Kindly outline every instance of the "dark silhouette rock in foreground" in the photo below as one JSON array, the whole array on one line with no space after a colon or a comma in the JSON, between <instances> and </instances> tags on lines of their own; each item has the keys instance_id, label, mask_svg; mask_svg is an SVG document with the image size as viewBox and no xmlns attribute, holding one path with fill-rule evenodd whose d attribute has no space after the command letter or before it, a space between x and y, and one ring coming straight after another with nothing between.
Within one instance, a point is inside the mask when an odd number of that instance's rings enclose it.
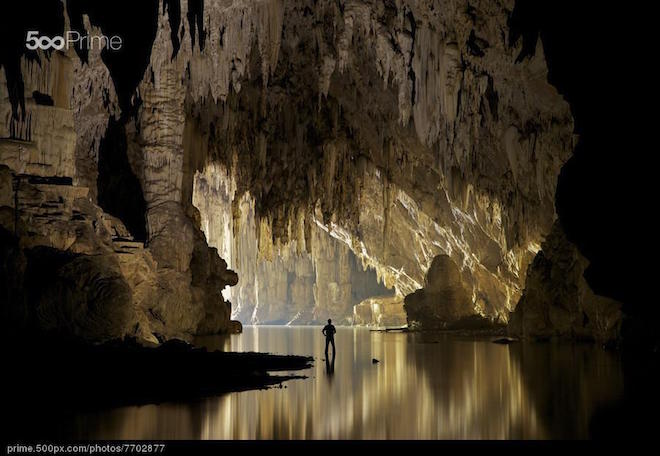
<instances>
[{"instance_id":1,"label":"dark silhouette rock in foreground","mask_svg":"<svg viewBox=\"0 0 660 456\"><path fill-rule=\"evenodd\" d=\"M619 338L622 319L621 304L613 299L598 295L592 291L583 274L590 263L567 238L559 222L557 221L528 270L525 290L515 310L512 314L508 327L509 334L521 337L546 339L552 337L592 340L603 342L610 342Z\"/></svg>"},{"instance_id":2,"label":"dark silhouette rock in foreground","mask_svg":"<svg viewBox=\"0 0 660 456\"><path fill-rule=\"evenodd\" d=\"M74 336L93 342L102 342L127 336L153 342L159 339L190 339L197 335L224 334L237 331L238 327L231 320L231 304L222 297L224 287L236 285L238 276L208 243L199 227L175 205L160 204L151 221L169 220L147 244L133 237L123 222L91 201L89 188L73 185L71 177L20 173L21 165L14 169L0 163L0 260L4 279L0 283L0 298L5 318L0 323L6 329L54 331L65 337ZM0 150L13 156L24 147L37 147L27 142L0 139Z\"/></svg>"},{"instance_id":3,"label":"dark silhouette rock in foreground","mask_svg":"<svg viewBox=\"0 0 660 456\"><path fill-rule=\"evenodd\" d=\"M18 412L31 406L51 406L65 410L97 409L111 406L154 403L179 400L188 400L235 391L264 388L295 378L305 378L289 372L311 368L312 357L211 351L177 340L172 340L155 347L144 347L134 339L116 340L98 345L52 337L35 337L22 340L4 338L3 356L8 365L12 366L12 375L6 377L7 383L3 390L5 397L3 403ZM287 375L271 375L270 372L287 372Z\"/></svg>"}]
</instances>

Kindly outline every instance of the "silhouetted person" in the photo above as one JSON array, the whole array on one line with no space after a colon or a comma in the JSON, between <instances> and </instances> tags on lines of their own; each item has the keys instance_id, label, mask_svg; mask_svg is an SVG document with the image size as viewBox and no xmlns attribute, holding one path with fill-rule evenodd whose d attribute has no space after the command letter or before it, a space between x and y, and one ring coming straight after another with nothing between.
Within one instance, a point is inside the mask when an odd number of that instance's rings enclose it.
<instances>
[{"instance_id":1,"label":"silhouetted person","mask_svg":"<svg viewBox=\"0 0 660 456\"><path fill-rule=\"evenodd\" d=\"M326 342L325 351L326 361L328 358L328 353L329 345L332 344L333 356L333 364L336 352L335 344L334 340L334 336L336 332L336 328L332 324L330 319L328 319L328 324L323 328L322 333L326 338Z\"/></svg>"}]
</instances>

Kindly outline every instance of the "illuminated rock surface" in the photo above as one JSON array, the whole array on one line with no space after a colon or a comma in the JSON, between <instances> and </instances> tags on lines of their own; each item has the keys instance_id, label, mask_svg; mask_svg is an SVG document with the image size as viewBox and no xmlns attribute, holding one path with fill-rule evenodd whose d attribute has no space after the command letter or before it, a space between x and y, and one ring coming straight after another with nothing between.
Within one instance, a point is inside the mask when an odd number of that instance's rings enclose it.
<instances>
[{"instance_id":1,"label":"illuminated rock surface","mask_svg":"<svg viewBox=\"0 0 660 456\"><path fill-rule=\"evenodd\" d=\"M71 51L42 58L42 65L24 58L21 62L24 77L22 103L14 110L7 83L0 87L1 107L8 121L2 135L11 138L0 140L0 178L3 195L0 205L0 224L3 230L2 256L7 259L2 271L8 278L2 297L10 331L37 329L73 335L89 340L104 340L131 335L150 342L176 337L187 339L194 335L234 331L238 328L230 323L230 306L221 295L223 287L237 283L236 275L207 243L202 233L176 203L168 201L156 205L149 213L149 245L145 247L144 239L136 240L133 235L119 217L131 222L145 218L125 211L140 206L130 204L141 197L141 185L132 174L129 163L117 167L117 161L127 157L127 140L115 141L125 133L123 127L111 133L112 119L106 135L116 142L98 161L98 181L80 177L86 168L76 166L76 145L85 139L76 139L74 125L89 121L87 116L78 117L81 101L72 87L77 58ZM92 181L96 188L94 192L79 183ZM107 196L121 191L118 203ZM97 152L102 153L105 147L102 140Z\"/></svg>"},{"instance_id":2,"label":"illuminated rock surface","mask_svg":"<svg viewBox=\"0 0 660 456\"><path fill-rule=\"evenodd\" d=\"M411 327L423 329L482 328L490 327L494 322L479 315L475 315L471 306L471 300L458 268L448 255L439 255L434 258L425 278L424 287L405 297L404 307L407 315L408 323Z\"/></svg>"},{"instance_id":3,"label":"illuminated rock surface","mask_svg":"<svg viewBox=\"0 0 660 456\"><path fill-rule=\"evenodd\" d=\"M513 1L479 1L437 5L419 2L332 1L192 2L185 1L126 4L141 27L134 28L118 6L68 1L60 25L96 33L123 34L126 46L121 55L71 49L48 56L39 51L40 65L32 56L16 55L25 87L19 95L12 80L2 86L2 135L23 140L68 158L48 165L71 172L74 184L90 188L89 197L107 212L119 218L137 241L146 241L145 254L155 276L139 294L157 331L174 334L228 329L227 305L218 292L236 281L206 242L214 246L240 277L238 288L228 294L234 301L234 314L246 323L281 322L317 322L329 316L349 321L355 304L392 288L401 297L421 288L433 257L447 254L458 269L469 299L464 311L504 322L522 294L526 269L553 223L556 176L573 148L572 119L567 104L549 83L541 45L530 58L516 61L521 45L509 39L508 21ZM207 198L198 176L215 179L224 174L218 199ZM54 101L45 108L34 96L36 88ZM148 292L164 288L172 299ZM129 196L112 197L123 189Z\"/></svg>"},{"instance_id":4,"label":"illuminated rock surface","mask_svg":"<svg viewBox=\"0 0 660 456\"><path fill-rule=\"evenodd\" d=\"M529 61L515 64L516 48L510 48L500 31L506 28L506 11L491 4L467 13L467 5L431 11L418 4L384 5L368 2L347 2L341 11L335 4L320 2L306 15L301 5L285 3L281 12L285 26L275 42L263 35L235 40L237 24L209 11L210 35L200 55L213 53L215 30L225 29L225 44L256 39L260 53L243 76L240 85L210 87L211 99L202 97L190 110L204 136L208 154L225 163L239 195L248 190L255 200L255 226L280 243L297 242L317 224L327 227L332 235L346 243L363 262L375 269L385 284L404 296L421 287L427 269L436 254L449 254L460 269L470 292L472 312L505 321L520 295L526 267L552 222L555 178L573 143L568 107L547 83L542 51ZM204 70L191 68L192 96L208 83ZM279 15L276 19L255 29L272 31L271 24L280 24ZM277 7L277 2L265 2L256 8ZM241 13L247 9L237 2L231 7ZM225 47L216 49L221 56L232 51ZM316 43L318 53L304 43ZM261 252L271 248L260 243Z\"/></svg>"},{"instance_id":5,"label":"illuminated rock surface","mask_svg":"<svg viewBox=\"0 0 660 456\"><path fill-rule=\"evenodd\" d=\"M235 305L233 317L243 322L253 324L295 324L322 323L329 318L340 324L351 324L354 305L369 296L392 293L378 281L374 270L364 270L362 265L346 244L328 235L322 227L313 225L307 237L302 236L297 243L273 243L270 227L265 222L255 227L254 200L248 193L236 200L235 185L223 167L211 165L196 175L194 181L193 204L199 208L202 228L208 236L210 245L217 247L222 257L230 260L230 267L241 272L239 283L226 292ZM259 251L259 245L266 245L265 249Z\"/></svg>"},{"instance_id":6,"label":"illuminated rock surface","mask_svg":"<svg viewBox=\"0 0 660 456\"><path fill-rule=\"evenodd\" d=\"M403 298L399 296L393 296L391 297L374 297L366 299L354 307L353 312L353 324L358 325L373 326L383 328L393 327L396 328L404 327L407 323L407 315L404 307Z\"/></svg>"},{"instance_id":7,"label":"illuminated rock surface","mask_svg":"<svg viewBox=\"0 0 660 456\"><path fill-rule=\"evenodd\" d=\"M146 98L159 86L158 104L171 103L163 113L180 119L167 138L184 143L182 160L172 146L157 154L176 154L163 170L169 177L156 186L177 188L179 168L184 189L195 173L221 162L236 193L230 201L234 218L247 191L254 201L253 223L258 249L245 254L272 262L279 271L261 294L273 309L254 312L242 310L243 321L285 321L284 296L290 294L283 272L293 270L282 250L315 252L307 243L315 225L323 225L332 236L346 243L363 264L373 268L385 285L404 295L419 289L433 257L447 253L459 267L470 294L472 312L505 321L520 296L526 269L553 221L556 175L573 147L572 120L567 105L545 79L547 74L541 49L531 59L515 63L518 49L507 42L507 8L497 3L464 4L434 9L414 2L397 5L376 2L318 3L305 9L304 2L208 3L203 10L205 39L193 41L186 30L177 52L172 47L166 14L161 17L149 68L139 87ZM310 299L309 264L299 265L298 271L307 270L296 283L294 293L308 301L294 304L309 315L314 305ZM269 267L250 260L234 267L240 275L266 274ZM241 291L237 307L262 300ZM164 82L174 70L184 75L181 86ZM139 122L148 124L152 114L144 110ZM183 140L176 140L177 128L185 124ZM217 211L227 218L228 200Z\"/></svg>"}]
</instances>

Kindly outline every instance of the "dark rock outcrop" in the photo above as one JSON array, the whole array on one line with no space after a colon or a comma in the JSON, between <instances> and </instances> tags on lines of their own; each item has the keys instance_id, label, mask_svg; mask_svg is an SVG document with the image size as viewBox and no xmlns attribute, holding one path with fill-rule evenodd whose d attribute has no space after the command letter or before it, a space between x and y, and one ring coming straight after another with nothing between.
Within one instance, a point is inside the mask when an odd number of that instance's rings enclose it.
<instances>
[{"instance_id":1,"label":"dark rock outcrop","mask_svg":"<svg viewBox=\"0 0 660 456\"><path fill-rule=\"evenodd\" d=\"M457 266L448 255L439 255L434 258L426 275L424 288L406 296L404 302L404 306L410 327L426 330L441 329L487 329L492 327L496 324L490 319L478 314L462 280L460 271Z\"/></svg>"},{"instance_id":2,"label":"dark rock outcrop","mask_svg":"<svg viewBox=\"0 0 660 456\"><path fill-rule=\"evenodd\" d=\"M80 339L45 336L19 337L0 337L0 351L3 361L12 366L13 372L5 380L0 395L5 415L12 417L11 423L6 423L4 430L15 438L23 437L42 438L55 434L55 420L65 418L71 412L92 411L126 405L157 403L168 401L189 401L234 391L267 388L294 378L303 378L313 361L311 357L305 356L223 352L194 347L182 341L168 341L156 347L144 347L135 339L112 340L102 344L83 343ZM40 410L39 417L35 418L35 410ZM48 428L40 428L46 422Z\"/></svg>"},{"instance_id":3,"label":"dark rock outcrop","mask_svg":"<svg viewBox=\"0 0 660 456\"><path fill-rule=\"evenodd\" d=\"M130 332L130 327L135 317L130 287L123 276L117 258L109 255L92 255L74 254L47 247L37 247L26 251L28 262L25 281L25 291L28 295L30 309L34 312L37 327L44 330L74 336L93 341L111 339L121 337Z\"/></svg>"},{"instance_id":4,"label":"dark rock outcrop","mask_svg":"<svg viewBox=\"0 0 660 456\"><path fill-rule=\"evenodd\" d=\"M642 214L654 204L651 187L657 175L653 154L644 153L655 140L655 117L648 114L648 99L610 90L614 87L649 87L653 85L654 73L644 69L653 39L655 15L641 14L638 8L620 8L611 3L595 8L590 3L565 0L516 0L509 23L511 44L523 44L519 59L525 60L542 49L548 65L548 80L563 96L570 106L575 122L575 132L579 138L571 156L563 166L557 180L556 211L567 240L574 244L587 261L583 276L594 293L620 301L626 317L622 323L621 338L646 347L660 347L660 307L650 294L657 269L646 267L650 255L643 241L653 237ZM626 61L640 63L638 71L631 72L627 65L611 65L611 55L625 55ZM613 34L613 29L627 29L631 29Z\"/></svg>"},{"instance_id":5,"label":"dark rock outcrop","mask_svg":"<svg viewBox=\"0 0 660 456\"><path fill-rule=\"evenodd\" d=\"M235 325L230 328L230 305L222 296L223 287L237 283L237 276L206 242L203 233L184 217L179 218L188 229L191 247L187 256L183 237L179 243L157 243L154 250L161 262L156 261L150 249L134 239L120 220L108 214L88 199L88 188L73 185L64 177L21 175L6 166L0 165L0 187L4 190L0 205L0 253L2 278L0 285L4 329L13 333L46 331L96 342L132 335L144 341L155 342L172 338L190 338L197 334L215 334L236 331ZM176 231L168 229L155 238L175 240ZM20 142L4 144L5 150L21 146Z\"/></svg>"},{"instance_id":6,"label":"dark rock outcrop","mask_svg":"<svg viewBox=\"0 0 660 456\"><path fill-rule=\"evenodd\" d=\"M536 338L558 337L574 339L587 339L608 342L618 339L622 320L621 304L614 300L594 293L585 279L584 274L589 262L567 238L559 222L557 221L528 270L525 290L510 320L508 327L509 333L516 336Z\"/></svg>"}]
</instances>

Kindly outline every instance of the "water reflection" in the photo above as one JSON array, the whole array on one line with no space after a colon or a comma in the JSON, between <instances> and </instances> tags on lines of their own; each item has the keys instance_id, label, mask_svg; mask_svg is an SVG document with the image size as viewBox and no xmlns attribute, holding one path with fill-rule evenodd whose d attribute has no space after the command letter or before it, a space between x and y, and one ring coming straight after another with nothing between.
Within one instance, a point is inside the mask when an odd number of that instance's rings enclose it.
<instances>
[{"instance_id":1,"label":"water reflection","mask_svg":"<svg viewBox=\"0 0 660 456\"><path fill-rule=\"evenodd\" d=\"M160 439L164 438L241 439L471 439L587 437L589 421L595 407L617 397L622 387L619 359L612 354L591 346L499 345L487 341L463 340L447 337L432 339L415 334L371 332L363 329L339 328L336 337L338 354L335 360L324 360L324 340L319 328L247 327L242 335L204 340L204 344L220 349L239 351L262 351L285 354L312 354L316 359L315 365L307 374L311 378L287 382L283 388L235 393L185 404L166 404L122 408L95 414L79 415L72 433L79 438ZM372 358L381 362L373 365Z\"/></svg>"},{"instance_id":2,"label":"water reflection","mask_svg":"<svg viewBox=\"0 0 660 456\"><path fill-rule=\"evenodd\" d=\"M331 359L327 359L325 360L326 368L326 373L329 379L334 375L335 358L334 353Z\"/></svg>"}]
</instances>

